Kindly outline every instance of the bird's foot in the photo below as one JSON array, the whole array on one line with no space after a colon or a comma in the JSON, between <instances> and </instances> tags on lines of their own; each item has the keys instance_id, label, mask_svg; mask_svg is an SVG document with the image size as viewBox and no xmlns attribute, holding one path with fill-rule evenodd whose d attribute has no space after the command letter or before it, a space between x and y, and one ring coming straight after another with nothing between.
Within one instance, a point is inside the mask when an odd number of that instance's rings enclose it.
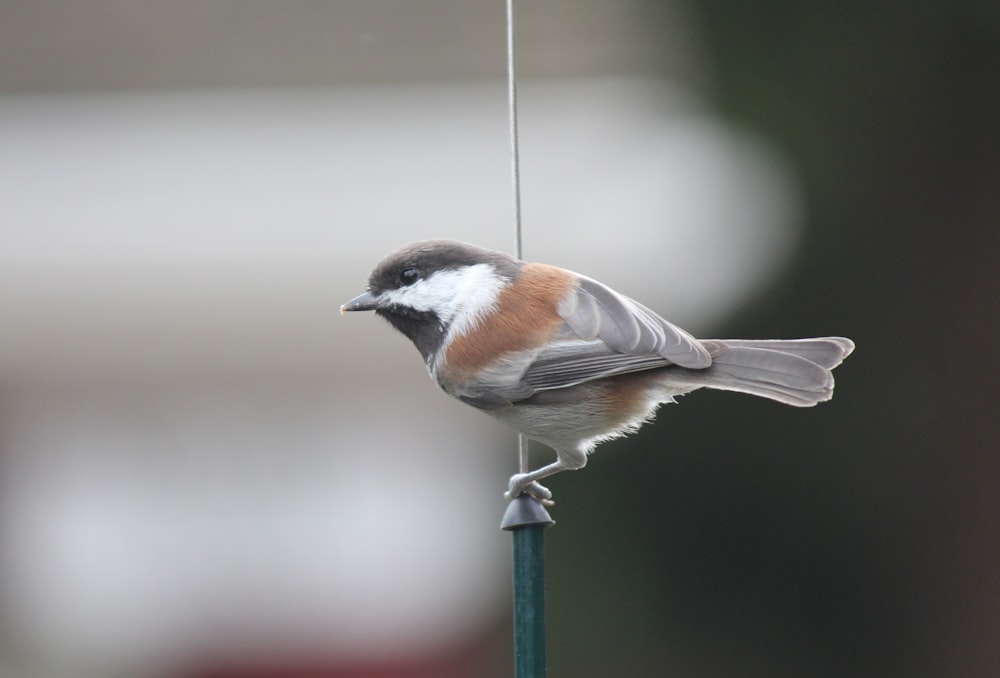
<instances>
[{"instance_id":1,"label":"bird's foot","mask_svg":"<svg viewBox=\"0 0 1000 678\"><path fill-rule=\"evenodd\" d=\"M551 491L536 481L531 480L531 474L515 474L510 478L508 491L504 495L507 500L510 501L524 493L538 501L545 506L551 506L555 503L552 499L552 495Z\"/></svg>"}]
</instances>

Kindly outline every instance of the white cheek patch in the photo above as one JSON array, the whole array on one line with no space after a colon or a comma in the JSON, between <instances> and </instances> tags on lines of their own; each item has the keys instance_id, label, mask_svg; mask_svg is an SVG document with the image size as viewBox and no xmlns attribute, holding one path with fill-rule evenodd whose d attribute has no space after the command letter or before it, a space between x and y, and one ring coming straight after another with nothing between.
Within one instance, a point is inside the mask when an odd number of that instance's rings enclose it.
<instances>
[{"instance_id":1,"label":"white cheek patch","mask_svg":"<svg viewBox=\"0 0 1000 678\"><path fill-rule=\"evenodd\" d=\"M384 293L384 297L389 303L403 305L418 311L428 311L436 313L448 330L448 337L460 336L475 327L481 319L496 309L497 299L507 280L496 273L495 268L489 264L477 264L456 269L440 271L411 285Z\"/></svg>"}]
</instances>

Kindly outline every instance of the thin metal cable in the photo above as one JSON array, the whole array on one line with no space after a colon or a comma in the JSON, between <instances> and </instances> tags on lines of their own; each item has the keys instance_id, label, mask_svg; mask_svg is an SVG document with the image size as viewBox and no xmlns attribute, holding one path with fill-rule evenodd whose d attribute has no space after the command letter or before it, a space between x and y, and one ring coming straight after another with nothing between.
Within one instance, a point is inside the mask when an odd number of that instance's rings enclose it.
<instances>
[{"instance_id":1,"label":"thin metal cable","mask_svg":"<svg viewBox=\"0 0 1000 678\"><path fill-rule=\"evenodd\" d=\"M522 222L521 207L517 102L516 52L515 27L515 0L507 0L507 70L510 138L511 148L511 163L513 190L515 238L515 256L520 259L523 255L522 236Z\"/></svg>"},{"instance_id":2,"label":"thin metal cable","mask_svg":"<svg viewBox=\"0 0 1000 678\"><path fill-rule=\"evenodd\" d=\"M507 70L509 127L511 150L511 166L514 204L515 256L520 260L523 256L522 221L520 183L519 150L517 103L515 0L506 0L507 34ZM530 467L528 442L524 434L518 434L518 457L519 473L527 473Z\"/></svg>"}]
</instances>

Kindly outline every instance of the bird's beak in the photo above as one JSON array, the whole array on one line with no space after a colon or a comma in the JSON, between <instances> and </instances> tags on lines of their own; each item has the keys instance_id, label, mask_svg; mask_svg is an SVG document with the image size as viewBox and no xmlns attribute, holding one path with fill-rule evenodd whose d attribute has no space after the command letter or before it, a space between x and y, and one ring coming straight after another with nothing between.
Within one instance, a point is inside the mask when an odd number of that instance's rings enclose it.
<instances>
[{"instance_id":1,"label":"bird's beak","mask_svg":"<svg viewBox=\"0 0 1000 678\"><path fill-rule=\"evenodd\" d=\"M340 308L341 315L350 311L371 311L376 309L378 300L376 296L372 295L368 290L342 305Z\"/></svg>"}]
</instances>

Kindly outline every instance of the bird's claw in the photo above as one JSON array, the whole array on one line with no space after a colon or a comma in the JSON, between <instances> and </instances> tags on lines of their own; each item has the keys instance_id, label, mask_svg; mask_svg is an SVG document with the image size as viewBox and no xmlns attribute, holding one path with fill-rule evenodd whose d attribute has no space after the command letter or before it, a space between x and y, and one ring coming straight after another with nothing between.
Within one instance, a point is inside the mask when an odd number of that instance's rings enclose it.
<instances>
[{"instance_id":1,"label":"bird's claw","mask_svg":"<svg viewBox=\"0 0 1000 678\"><path fill-rule=\"evenodd\" d=\"M529 480L531 474L515 474L510 478L508 490L504 495L507 500L510 501L519 496L525 494L540 502L544 506L551 506L555 504L553 500L551 491L536 481Z\"/></svg>"}]
</instances>

